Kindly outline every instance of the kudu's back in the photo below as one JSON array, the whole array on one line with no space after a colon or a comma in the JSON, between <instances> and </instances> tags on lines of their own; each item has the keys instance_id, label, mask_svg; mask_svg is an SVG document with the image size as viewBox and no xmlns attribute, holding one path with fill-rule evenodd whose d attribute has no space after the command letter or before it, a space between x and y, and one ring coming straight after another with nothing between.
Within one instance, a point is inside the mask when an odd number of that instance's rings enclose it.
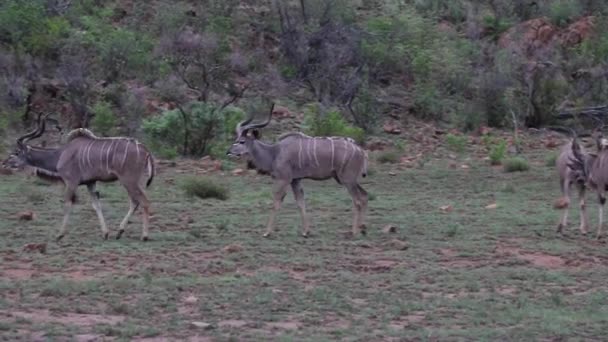
<instances>
[{"instance_id":1,"label":"kudu's back","mask_svg":"<svg viewBox=\"0 0 608 342\"><path fill-rule=\"evenodd\" d=\"M68 142L64 147L58 166L58 172L69 172L79 175L81 185L93 180L100 181L113 181L119 179L123 182L133 181L139 182L142 175L148 175L147 186L151 183L154 172L154 162L151 154L147 148L136 140L131 138L100 138L93 135L89 130L78 130L68 136ZM135 177L139 179L130 179Z\"/></svg>"},{"instance_id":2,"label":"kudu's back","mask_svg":"<svg viewBox=\"0 0 608 342\"><path fill-rule=\"evenodd\" d=\"M278 157L278 165L289 165L293 178L307 178L320 180L334 177L341 183L355 183L359 177L365 177L367 173L367 154L352 139L340 137L312 137L299 133L290 133L279 137L280 150Z\"/></svg>"}]
</instances>

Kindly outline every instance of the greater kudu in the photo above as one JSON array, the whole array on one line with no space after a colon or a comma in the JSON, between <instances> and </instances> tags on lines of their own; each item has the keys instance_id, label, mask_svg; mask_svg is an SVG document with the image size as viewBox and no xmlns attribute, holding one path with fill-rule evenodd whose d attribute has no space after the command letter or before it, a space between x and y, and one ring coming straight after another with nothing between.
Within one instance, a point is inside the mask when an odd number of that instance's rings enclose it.
<instances>
[{"instance_id":1,"label":"greater kudu","mask_svg":"<svg viewBox=\"0 0 608 342\"><path fill-rule=\"evenodd\" d=\"M272 116L274 105L272 105L267 121L260 123L252 123L252 116L237 125L235 142L226 154L237 156L245 156L257 170L264 174L270 174L274 180L273 198L274 202L264 236L269 236L273 231L275 218L290 185L301 214L303 225L303 236L308 236L310 231L310 225L306 212L303 188L301 184L302 179L324 180L333 178L340 184L347 188L353 202L353 216L352 231L353 235L360 233L365 234L364 218L368 202L367 192L358 184L359 178L367 176L367 155L351 138L337 137L311 137L301 133L287 133L279 137L277 143L271 144L260 141L258 130L268 125Z\"/></svg>"},{"instance_id":2,"label":"greater kudu","mask_svg":"<svg viewBox=\"0 0 608 342\"><path fill-rule=\"evenodd\" d=\"M608 189L608 139L604 138L600 130L595 137L598 151L597 154L585 154L575 138L571 146L573 156L568 165L576 174L580 182L584 182L588 187L597 193L599 204L599 218L597 234L597 239L601 238L601 233L603 221L603 207L606 201L606 192Z\"/></svg>"},{"instance_id":3,"label":"greater kudu","mask_svg":"<svg viewBox=\"0 0 608 342\"><path fill-rule=\"evenodd\" d=\"M154 159L146 147L134 139L121 137L103 138L96 137L91 131L82 128L71 131L67 136L67 141L63 146L56 148L45 148L30 146L26 142L41 136L45 130L46 117L42 121L39 115L38 122L38 127L33 131L17 139L17 146L15 151L4 163L7 167L31 170L35 175L48 180L61 182L65 185L64 202L64 217L57 240L64 237L69 216L76 197L76 191L79 185L86 185L92 200L92 205L96 212L100 222L103 239L108 239L109 232L103 216L99 199L99 193L96 189L96 182L112 182L118 180L127 191L130 199L130 208L120 225L116 240L121 237L131 215L141 205L143 209L143 223L142 240L146 241L148 237L149 223L149 202L143 188L143 181L146 180L146 187L150 185L155 174Z\"/></svg>"},{"instance_id":4,"label":"greater kudu","mask_svg":"<svg viewBox=\"0 0 608 342\"><path fill-rule=\"evenodd\" d=\"M576 143L576 137L574 137L562 147L556 161L556 167L558 172L561 192L562 196L561 202L559 206L562 210L562 216L557 228L557 233L562 233L564 228L567 227L569 204L570 206L570 187L575 184L578 190L580 214L580 224L579 229L582 234L587 234L588 220L586 210L585 199L586 181L580 172L571 169L568 165L574 156L572 146ZM589 158L588 154L581 148L581 153L585 158Z\"/></svg>"}]
</instances>

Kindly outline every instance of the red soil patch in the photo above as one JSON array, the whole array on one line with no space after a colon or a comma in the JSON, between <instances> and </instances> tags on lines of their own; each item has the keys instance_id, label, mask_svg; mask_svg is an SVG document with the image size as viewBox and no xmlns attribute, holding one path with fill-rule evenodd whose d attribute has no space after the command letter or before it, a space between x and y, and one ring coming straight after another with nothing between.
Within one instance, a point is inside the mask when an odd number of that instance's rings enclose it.
<instances>
[{"instance_id":1,"label":"red soil patch","mask_svg":"<svg viewBox=\"0 0 608 342\"><path fill-rule=\"evenodd\" d=\"M5 322L17 318L21 318L38 323L58 323L67 325L84 326L94 326L100 324L105 324L114 325L124 321L125 316L109 315L83 314L69 313L54 314L47 310L33 310L28 312L18 311L8 312L4 311L0 311L0 320Z\"/></svg>"}]
</instances>

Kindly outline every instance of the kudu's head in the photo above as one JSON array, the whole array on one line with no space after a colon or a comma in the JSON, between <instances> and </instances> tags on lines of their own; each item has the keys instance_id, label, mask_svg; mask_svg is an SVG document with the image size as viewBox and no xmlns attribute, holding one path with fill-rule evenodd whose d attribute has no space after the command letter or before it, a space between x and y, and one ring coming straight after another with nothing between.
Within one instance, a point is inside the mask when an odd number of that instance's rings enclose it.
<instances>
[{"instance_id":1,"label":"kudu's head","mask_svg":"<svg viewBox=\"0 0 608 342\"><path fill-rule=\"evenodd\" d=\"M255 140L256 140L260 137L258 129L262 128L268 125L271 119L274 107L274 102L271 107L266 121L259 123L252 123L253 117L251 116L247 119L239 123L236 128L236 139L227 152L227 155L234 156L243 156L248 157L251 152L251 148Z\"/></svg>"},{"instance_id":2,"label":"kudu's head","mask_svg":"<svg viewBox=\"0 0 608 342\"><path fill-rule=\"evenodd\" d=\"M29 141L37 138L43 135L45 131L46 125L46 120L50 114L42 115L41 112L38 116L37 125L36 129L18 138L16 142L16 146L12 153L2 163L3 167L13 169L23 169L27 164L28 158L31 152L32 147L26 144Z\"/></svg>"}]
</instances>

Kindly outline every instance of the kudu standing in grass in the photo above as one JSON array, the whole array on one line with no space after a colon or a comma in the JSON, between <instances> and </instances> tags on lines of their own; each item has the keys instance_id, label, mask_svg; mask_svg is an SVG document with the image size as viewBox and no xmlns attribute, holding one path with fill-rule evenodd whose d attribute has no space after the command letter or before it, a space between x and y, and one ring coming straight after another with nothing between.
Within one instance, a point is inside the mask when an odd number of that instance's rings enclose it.
<instances>
[{"instance_id":1,"label":"kudu standing in grass","mask_svg":"<svg viewBox=\"0 0 608 342\"><path fill-rule=\"evenodd\" d=\"M303 225L303 236L307 237L310 232L310 225L306 212L304 194L301 183L302 179L324 180L333 178L340 184L346 187L352 199L354 216L352 226L353 235L360 233L365 234L364 220L368 202L368 194L358 183L359 177L365 177L367 173L367 155L352 139L340 137L311 137L301 133L288 133L280 136L277 143L271 144L260 142L258 130L268 125L272 117L273 105L267 120L261 123L252 123L252 117L238 124L236 128L236 139L227 154L237 156L245 156L259 172L271 175L274 180L273 198L274 202L264 236L268 236L273 232L275 218L290 185L301 214Z\"/></svg>"},{"instance_id":2,"label":"kudu standing in grass","mask_svg":"<svg viewBox=\"0 0 608 342\"><path fill-rule=\"evenodd\" d=\"M568 213L570 202L570 189L571 185L575 185L578 190L580 214L580 224L579 229L582 234L587 234L588 223L585 201L586 179L581 177L581 173L571 169L568 165L574 156L573 151L573 144L577 143L575 137L563 146L556 161L556 167L558 172L562 197L559 202L558 207L562 209L562 216L557 228L557 233L562 233L564 228L567 227ZM581 153L584 158L589 158L589 156L581 147Z\"/></svg>"},{"instance_id":3,"label":"kudu standing in grass","mask_svg":"<svg viewBox=\"0 0 608 342\"><path fill-rule=\"evenodd\" d=\"M575 172L579 182L584 182L591 189L597 193L599 204L599 218L597 234L597 239L601 238L601 233L603 221L603 207L606 201L606 192L608 189L608 139L604 138L600 129L595 137L598 151L597 155L591 154L585 154L575 138L571 146L573 156L567 165Z\"/></svg>"},{"instance_id":4,"label":"kudu standing in grass","mask_svg":"<svg viewBox=\"0 0 608 342\"><path fill-rule=\"evenodd\" d=\"M154 159L146 147L132 138L115 137L111 138L98 138L91 131L82 128L71 131L67 136L67 143L57 148L44 148L27 145L27 141L40 137L45 131L46 116L42 121L39 115L38 120L38 127L33 131L17 139L17 147L15 152L3 163L11 168L28 169L38 176L47 180L63 182L65 187L64 200L64 213L63 220L57 240L62 239L66 233L66 228L72 207L75 201L77 188L81 185L86 185L92 200L92 205L96 212L100 222L103 239L108 239L109 233L101 209L100 196L96 189L96 182L112 182L118 180L127 191L130 199L130 208L120 225L116 240L121 237L131 215L141 205L143 209L143 228L141 240L148 240L149 220L149 202L144 191L142 182L146 180L146 187L150 185L155 174Z\"/></svg>"}]
</instances>

